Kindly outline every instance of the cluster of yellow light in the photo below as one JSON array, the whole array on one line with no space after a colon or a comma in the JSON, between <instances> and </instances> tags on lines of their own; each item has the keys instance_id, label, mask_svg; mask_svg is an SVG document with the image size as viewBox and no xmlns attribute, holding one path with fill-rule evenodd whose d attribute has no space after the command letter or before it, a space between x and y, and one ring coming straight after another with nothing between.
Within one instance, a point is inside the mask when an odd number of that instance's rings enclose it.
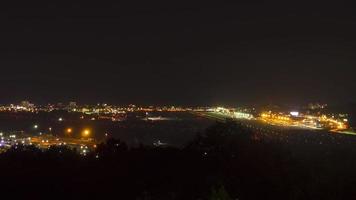
<instances>
[{"instance_id":1,"label":"cluster of yellow light","mask_svg":"<svg viewBox=\"0 0 356 200\"><path fill-rule=\"evenodd\" d=\"M277 119L282 120L289 121L291 119L288 117L278 116Z\"/></svg>"},{"instance_id":2,"label":"cluster of yellow light","mask_svg":"<svg viewBox=\"0 0 356 200\"><path fill-rule=\"evenodd\" d=\"M347 129L347 125L341 122L338 122L338 124L337 128L340 129Z\"/></svg>"},{"instance_id":3,"label":"cluster of yellow light","mask_svg":"<svg viewBox=\"0 0 356 200\"><path fill-rule=\"evenodd\" d=\"M263 113L261 115L262 118L269 118L271 116L269 114Z\"/></svg>"},{"instance_id":4,"label":"cluster of yellow light","mask_svg":"<svg viewBox=\"0 0 356 200\"><path fill-rule=\"evenodd\" d=\"M262 112L261 117L264 119L280 120L285 121L289 121L291 120L289 116L287 116L279 114L263 113Z\"/></svg>"},{"instance_id":5,"label":"cluster of yellow light","mask_svg":"<svg viewBox=\"0 0 356 200\"><path fill-rule=\"evenodd\" d=\"M230 111L230 110L223 107L218 107L213 110L216 112L225 113L229 113Z\"/></svg>"},{"instance_id":6,"label":"cluster of yellow light","mask_svg":"<svg viewBox=\"0 0 356 200\"><path fill-rule=\"evenodd\" d=\"M347 124L345 122L347 122L347 120L344 122L337 120L333 118L330 118L325 115L322 115L319 119L320 122L324 122L329 123L329 125L335 128L340 130L347 129Z\"/></svg>"},{"instance_id":7,"label":"cluster of yellow light","mask_svg":"<svg viewBox=\"0 0 356 200\"><path fill-rule=\"evenodd\" d=\"M269 123L284 125L300 126L312 128L322 128L331 129L339 131L340 130L344 130L348 128L347 121L349 120L345 119L341 120L339 119L335 119L334 116L329 117L325 115L318 116L310 115L304 115L300 116L297 118L291 118L291 116L285 115L281 113L274 113L270 112L265 112L260 115L261 119L266 122Z\"/></svg>"}]
</instances>

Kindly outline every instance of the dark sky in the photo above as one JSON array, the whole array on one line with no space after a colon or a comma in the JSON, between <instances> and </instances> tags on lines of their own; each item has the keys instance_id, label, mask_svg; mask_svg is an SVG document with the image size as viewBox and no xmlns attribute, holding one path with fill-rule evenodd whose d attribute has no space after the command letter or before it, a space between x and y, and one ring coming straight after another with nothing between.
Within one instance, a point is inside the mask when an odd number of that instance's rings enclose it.
<instances>
[{"instance_id":1,"label":"dark sky","mask_svg":"<svg viewBox=\"0 0 356 200\"><path fill-rule=\"evenodd\" d=\"M142 104L178 104L185 105L228 104L232 105L261 103L294 104L316 101L343 103L353 101L356 97L355 65L356 61L356 21L355 6L337 1L332 4L323 2L269 3L225 3L218 1L214 3L201 2L193 3L166 1L127 1L130 3L100 4L100 0L94 4L35 4L15 2L11 5L0 5L0 60L1 72L0 85L1 95L0 104L27 99L40 103L76 100L83 103L105 102L123 104L131 103Z\"/></svg>"}]
</instances>

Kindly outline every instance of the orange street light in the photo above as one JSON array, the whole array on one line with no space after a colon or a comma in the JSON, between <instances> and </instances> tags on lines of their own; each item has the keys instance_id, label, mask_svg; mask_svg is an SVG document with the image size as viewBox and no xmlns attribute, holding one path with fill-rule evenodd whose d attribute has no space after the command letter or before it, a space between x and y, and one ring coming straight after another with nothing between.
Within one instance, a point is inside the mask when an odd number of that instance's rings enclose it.
<instances>
[{"instance_id":1,"label":"orange street light","mask_svg":"<svg viewBox=\"0 0 356 200\"><path fill-rule=\"evenodd\" d=\"M84 129L82 133L83 138L84 137L88 137L90 135L91 131L88 129Z\"/></svg>"}]
</instances>

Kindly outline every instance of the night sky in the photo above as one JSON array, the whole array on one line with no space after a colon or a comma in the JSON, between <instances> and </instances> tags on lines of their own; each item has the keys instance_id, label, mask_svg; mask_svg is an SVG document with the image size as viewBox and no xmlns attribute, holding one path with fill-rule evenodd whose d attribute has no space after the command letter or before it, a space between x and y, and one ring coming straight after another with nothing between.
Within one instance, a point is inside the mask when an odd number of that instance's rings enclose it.
<instances>
[{"instance_id":1,"label":"night sky","mask_svg":"<svg viewBox=\"0 0 356 200\"><path fill-rule=\"evenodd\" d=\"M245 3L231 4L218 1L214 3L201 2L193 3L166 1L127 1L130 3L100 4L98 0L95 4L34 4L30 2L24 4L16 2L12 5L0 5L0 61L1 71L0 86L1 94L0 103L7 103L26 99L39 103L76 101L83 103L91 103L102 102L120 104L132 103L145 105L156 104L205 105L227 104L231 105L272 103L279 104L301 104L318 101L330 103L351 103L356 97L356 83L354 79L356 72L356 17L355 6L336 1L332 5L325 2L268 3Z\"/></svg>"}]
</instances>

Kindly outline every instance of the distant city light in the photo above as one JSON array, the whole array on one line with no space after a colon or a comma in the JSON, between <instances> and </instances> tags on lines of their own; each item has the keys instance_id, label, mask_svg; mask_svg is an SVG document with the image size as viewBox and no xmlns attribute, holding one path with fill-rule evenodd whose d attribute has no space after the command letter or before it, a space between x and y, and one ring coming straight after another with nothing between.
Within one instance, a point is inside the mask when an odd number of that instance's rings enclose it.
<instances>
[{"instance_id":1,"label":"distant city light","mask_svg":"<svg viewBox=\"0 0 356 200\"><path fill-rule=\"evenodd\" d=\"M38 127L37 123L36 125L33 126L36 130Z\"/></svg>"}]
</instances>

